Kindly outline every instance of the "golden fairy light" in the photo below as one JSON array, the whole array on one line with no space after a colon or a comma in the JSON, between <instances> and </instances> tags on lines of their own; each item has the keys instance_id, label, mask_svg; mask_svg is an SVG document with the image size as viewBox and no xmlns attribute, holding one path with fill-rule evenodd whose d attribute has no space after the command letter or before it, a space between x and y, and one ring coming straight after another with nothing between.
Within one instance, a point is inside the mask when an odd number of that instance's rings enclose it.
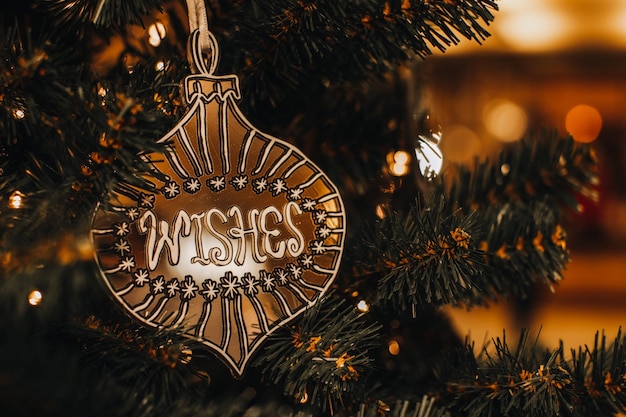
<instances>
[{"instance_id":1,"label":"golden fairy light","mask_svg":"<svg viewBox=\"0 0 626 417\"><path fill-rule=\"evenodd\" d=\"M31 306L36 306L40 304L42 300L43 296L41 292L37 290L33 290L29 295L28 297L28 301Z\"/></svg>"},{"instance_id":2,"label":"golden fairy light","mask_svg":"<svg viewBox=\"0 0 626 417\"><path fill-rule=\"evenodd\" d=\"M360 300L357 304L357 309L362 312L365 313L369 311L370 307L368 303L364 300Z\"/></svg>"},{"instance_id":3,"label":"golden fairy light","mask_svg":"<svg viewBox=\"0 0 626 417\"><path fill-rule=\"evenodd\" d=\"M158 61L155 65L155 69L158 71L163 71L165 68L165 63L162 61Z\"/></svg>"},{"instance_id":4,"label":"golden fairy light","mask_svg":"<svg viewBox=\"0 0 626 417\"><path fill-rule=\"evenodd\" d=\"M391 174L395 176L405 176L409 171L410 155L407 151L399 150L401 151L391 152L387 155L387 160Z\"/></svg>"},{"instance_id":5,"label":"golden fairy light","mask_svg":"<svg viewBox=\"0 0 626 417\"><path fill-rule=\"evenodd\" d=\"M163 23L159 22L155 22L148 27L149 42L152 46L156 47L160 45L162 39L164 39L166 35L166 29Z\"/></svg>"},{"instance_id":6,"label":"golden fairy light","mask_svg":"<svg viewBox=\"0 0 626 417\"><path fill-rule=\"evenodd\" d=\"M24 118L25 116L25 111L19 108L15 108L14 110L13 108L12 114L14 118L20 120Z\"/></svg>"},{"instance_id":7,"label":"golden fairy light","mask_svg":"<svg viewBox=\"0 0 626 417\"><path fill-rule=\"evenodd\" d=\"M509 100L501 99L497 99L487 103L483 110L483 122L488 132L497 139L503 142L513 142L521 139L527 130L528 122L528 117L525 110L519 105Z\"/></svg>"},{"instance_id":8,"label":"golden fairy light","mask_svg":"<svg viewBox=\"0 0 626 417\"><path fill-rule=\"evenodd\" d=\"M583 105L578 105L569 110L566 116L565 123L566 129L577 142L587 143L592 142L597 138L600 133L602 126L602 117L598 110L592 106L581 104Z\"/></svg>"},{"instance_id":9,"label":"golden fairy light","mask_svg":"<svg viewBox=\"0 0 626 417\"><path fill-rule=\"evenodd\" d=\"M390 354L396 356L394 355L398 355L400 351L400 347L399 343L395 340L391 340L388 344L388 349Z\"/></svg>"},{"instance_id":10,"label":"golden fairy light","mask_svg":"<svg viewBox=\"0 0 626 417\"><path fill-rule=\"evenodd\" d=\"M13 209L20 209L23 205L25 197L25 195L18 190L15 190L10 196L8 200L8 206Z\"/></svg>"},{"instance_id":11,"label":"golden fairy light","mask_svg":"<svg viewBox=\"0 0 626 417\"><path fill-rule=\"evenodd\" d=\"M379 219L383 219L385 218L387 214L387 210L386 205L382 204L380 204L376 206L376 215Z\"/></svg>"}]
</instances>

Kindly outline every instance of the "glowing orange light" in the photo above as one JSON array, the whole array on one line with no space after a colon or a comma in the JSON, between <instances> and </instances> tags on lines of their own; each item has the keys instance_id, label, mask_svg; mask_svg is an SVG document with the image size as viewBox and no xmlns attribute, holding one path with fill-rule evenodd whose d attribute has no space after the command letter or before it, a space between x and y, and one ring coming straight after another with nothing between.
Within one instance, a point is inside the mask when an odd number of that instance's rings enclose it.
<instances>
[{"instance_id":1,"label":"glowing orange light","mask_svg":"<svg viewBox=\"0 0 626 417\"><path fill-rule=\"evenodd\" d=\"M567 130L577 142L588 143L594 141L598 136L602 127L602 118L598 110L591 106L587 105L577 105L568 111L565 121L565 125Z\"/></svg>"},{"instance_id":2,"label":"glowing orange light","mask_svg":"<svg viewBox=\"0 0 626 417\"><path fill-rule=\"evenodd\" d=\"M364 313L369 311L370 307L368 303L364 300L360 300L357 304L357 309L362 312Z\"/></svg>"},{"instance_id":3,"label":"glowing orange light","mask_svg":"<svg viewBox=\"0 0 626 417\"><path fill-rule=\"evenodd\" d=\"M163 23L157 22L149 26L148 31L149 38L149 42L152 46L156 47L160 45L162 39L164 39L166 35L166 29Z\"/></svg>"},{"instance_id":4,"label":"glowing orange light","mask_svg":"<svg viewBox=\"0 0 626 417\"><path fill-rule=\"evenodd\" d=\"M410 160L410 155L407 151L399 150L401 151L391 152L387 155L387 159L390 171L392 175L397 176L403 176L408 174L410 168L409 164Z\"/></svg>"},{"instance_id":5,"label":"glowing orange light","mask_svg":"<svg viewBox=\"0 0 626 417\"><path fill-rule=\"evenodd\" d=\"M41 292L37 290L34 290L29 294L28 299L29 304L33 306L36 306L40 304L42 300L43 296Z\"/></svg>"},{"instance_id":6,"label":"glowing orange light","mask_svg":"<svg viewBox=\"0 0 626 417\"><path fill-rule=\"evenodd\" d=\"M24 200L25 196L24 194L17 190L16 189L10 196L8 200L8 206L11 208L16 209L20 209L23 205Z\"/></svg>"},{"instance_id":7,"label":"glowing orange light","mask_svg":"<svg viewBox=\"0 0 626 417\"><path fill-rule=\"evenodd\" d=\"M483 144L479 136L472 130L464 126L458 125L454 125L446 128L446 140L442 142L442 152L450 162L461 163L470 161L477 155L481 154L483 148Z\"/></svg>"},{"instance_id":8,"label":"glowing orange light","mask_svg":"<svg viewBox=\"0 0 626 417\"><path fill-rule=\"evenodd\" d=\"M500 141L507 142L519 141L526 131L528 123L528 118L526 113L522 107L515 103L509 100L497 99L487 104L483 111L483 121L487 131Z\"/></svg>"},{"instance_id":9,"label":"glowing orange light","mask_svg":"<svg viewBox=\"0 0 626 417\"><path fill-rule=\"evenodd\" d=\"M12 113L14 118L20 120L18 119L22 119L25 117L25 113L22 109L16 108L17 109L13 109Z\"/></svg>"},{"instance_id":10,"label":"glowing orange light","mask_svg":"<svg viewBox=\"0 0 626 417\"><path fill-rule=\"evenodd\" d=\"M388 349L391 355L398 355L400 351L400 347L399 343L395 340L391 340L388 344Z\"/></svg>"}]
</instances>

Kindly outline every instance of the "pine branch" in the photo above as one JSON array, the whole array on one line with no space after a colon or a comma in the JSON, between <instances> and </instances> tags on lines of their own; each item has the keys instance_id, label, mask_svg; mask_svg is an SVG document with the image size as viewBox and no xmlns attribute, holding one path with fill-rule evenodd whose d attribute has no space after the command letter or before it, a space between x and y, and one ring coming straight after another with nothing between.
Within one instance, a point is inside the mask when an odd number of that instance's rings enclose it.
<instances>
[{"instance_id":1,"label":"pine branch","mask_svg":"<svg viewBox=\"0 0 626 417\"><path fill-rule=\"evenodd\" d=\"M561 281L561 273L569 260L565 232L561 224L564 210L567 206L575 208L580 206L577 200L578 195L595 196L594 187L597 183L597 162L590 146L575 144L571 138L560 139L554 135L545 138L522 141L503 152L496 164L485 162L472 171L460 167L460 175L447 192L445 178L439 185L436 195L450 195L449 199L415 206L405 214L394 213L379 221L366 238L365 245L356 244L353 252L363 258L356 261L357 273L364 278L364 285L376 283L377 291L372 295L374 304L389 301L396 307L412 311L422 305L463 304L469 305L482 304L498 295L525 297L534 282L541 281L551 287Z\"/></svg>"},{"instance_id":2,"label":"pine branch","mask_svg":"<svg viewBox=\"0 0 626 417\"><path fill-rule=\"evenodd\" d=\"M132 75L125 72L116 82L94 81L84 76L84 64L77 64L77 57L52 41L36 45L21 40L16 29L8 29L0 48L6 57L0 64L0 78L4 99L0 105L0 138L3 143L2 177L0 181L0 201L11 208L0 213L4 246L17 248L26 243L29 248L34 240L52 237L60 230L84 226L98 201L108 195L114 185L121 180L139 185L149 186L141 176L150 168L141 158L142 153L162 150L154 141L174 123L173 119L182 108L176 83L181 77L181 67L173 62L162 70L155 68L154 62L136 66ZM19 205L14 205L11 199L16 195L20 196Z\"/></svg>"},{"instance_id":3,"label":"pine branch","mask_svg":"<svg viewBox=\"0 0 626 417\"><path fill-rule=\"evenodd\" d=\"M350 405L362 395L363 387L361 381L371 372L373 363L367 352L378 344L377 333L380 327L372 323L368 323L357 309L346 305L338 299L328 298L307 309L296 322L268 340L254 366L262 368L263 378L275 384L283 383L285 394L295 398L302 403L310 403L318 405L324 409L336 410Z\"/></svg>"},{"instance_id":4,"label":"pine branch","mask_svg":"<svg viewBox=\"0 0 626 417\"><path fill-rule=\"evenodd\" d=\"M372 296L374 305L389 302L397 308L414 311L421 306L475 301L480 302L481 298L489 295L490 286L487 280L489 268L483 259L484 253L478 247L479 242L473 236L480 235L475 216L446 215L445 199L441 198L437 201L427 204L414 206L406 216L393 213L378 221L366 244L372 252L372 256L365 259L373 259L373 268L365 265L359 274L374 277L368 279L372 285L376 285L376 289ZM355 254L363 251L356 248Z\"/></svg>"},{"instance_id":5,"label":"pine branch","mask_svg":"<svg viewBox=\"0 0 626 417\"><path fill-rule=\"evenodd\" d=\"M35 10L48 17L54 19L55 26L62 27L80 33L90 24L96 27L112 30L119 30L128 25L141 23L143 17L155 9L160 9L165 0L135 0L131 1L119 0L60 0L36 0L35 5Z\"/></svg>"},{"instance_id":6,"label":"pine branch","mask_svg":"<svg viewBox=\"0 0 626 417\"><path fill-rule=\"evenodd\" d=\"M406 400L404 401L398 401L391 407L381 402L377 403L376 407L370 406L368 408L364 403L355 417L374 417L382 414L391 417L452 417L446 408L435 405L435 397L423 396L421 400L415 402Z\"/></svg>"},{"instance_id":7,"label":"pine branch","mask_svg":"<svg viewBox=\"0 0 626 417\"><path fill-rule=\"evenodd\" d=\"M240 2L230 20L237 23L224 29L233 38L223 40L225 50L245 52L239 56L225 56L225 65L244 77L246 88L258 98L275 104L286 98L288 93L300 90L304 86L321 86L324 80L333 83L347 81L360 81L368 74L382 74L415 55L425 56L431 53L431 47L442 50L459 41L458 35L477 40L485 39L489 34L483 27L493 20L492 10L498 9L496 3L490 0L436 1L414 0L381 2L376 0L360 1L298 1L294 0L264 1L251 0Z\"/></svg>"},{"instance_id":8,"label":"pine branch","mask_svg":"<svg viewBox=\"0 0 626 417\"><path fill-rule=\"evenodd\" d=\"M460 207L467 209L476 209L491 205L496 206L511 202L528 202L535 199L544 199L561 207L568 207L580 212L581 206L577 198L584 197L596 202L598 197L595 188L599 183L597 158L590 145L575 142L570 136L560 138L557 133L544 131L539 134L529 135L520 141L516 142L500 153L497 161L485 161L474 168L460 167L457 175L453 175L449 178L442 177L441 185L437 192L445 193Z\"/></svg>"},{"instance_id":9,"label":"pine branch","mask_svg":"<svg viewBox=\"0 0 626 417\"><path fill-rule=\"evenodd\" d=\"M541 417L549 415L598 416L610 416L626 410L626 395L623 390L626 386L626 353L624 347L626 340L619 332L612 345L607 345L604 334L600 343L597 335L593 349L585 347L572 352L572 359L568 360L563 356L563 346L549 353L536 344L529 346L529 332L522 332L517 348L511 349L505 338L494 340L495 354L490 354L485 347L477 358L474 354L472 346L468 346L464 357L456 363L463 364L455 370L458 374L450 377L448 385L449 393L445 396L451 412L470 417L505 416L522 416Z\"/></svg>"},{"instance_id":10,"label":"pine branch","mask_svg":"<svg viewBox=\"0 0 626 417\"><path fill-rule=\"evenodd\" d=\"M114 377L119 384L131 387L141 396L150 397L155 404L167 404L182 393L201 392L200 387L206 387L207 376L197 371L189 364L198 353L193 351L200 346L183 335L185 329L171 328L163 328L153 331L138 329L135 323L122 322L109 325L92 316L75 326L65 326L61 331L80 346L80 362L87 368L91 367L96 379L103 372Z\"/></svg>"}]
</instances>

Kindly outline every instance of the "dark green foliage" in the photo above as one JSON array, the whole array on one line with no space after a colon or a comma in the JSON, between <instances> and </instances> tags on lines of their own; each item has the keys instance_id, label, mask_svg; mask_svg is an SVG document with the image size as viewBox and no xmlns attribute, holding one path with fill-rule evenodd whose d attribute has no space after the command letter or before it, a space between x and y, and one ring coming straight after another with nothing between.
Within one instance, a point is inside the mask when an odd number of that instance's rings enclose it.
<instances>
[{"instance_id":1,"label":"dark green foliage","mask_svg":"<svg viewBox=\"0 0 626 417\"><path fill-rule=\"evenodd\" d=\"M322 86L323 82L361 81L368 74L385 72L414 55L424 56L430 54L432 47L442 50L459 41L458 35L477 40L484 39L489 35L483 26L492 21L496 3L490 0L436 1L421 0L402 2L398 0L385 3L377 0L355 1L308 1L282 0L269 2L252 0L239 2L232 15L237 23L227 29L232 35L232 43L226 42L226 50L244 52L235 56L227 55L224 60L228 67L233 66L246 80L247 89L257 98L274 103L282 101L289 92L297 91L305 86Z\"/></svg>"},{"instance_id":2,"label":"dark green foliage","mask_svg":"<svg viewBox=\"0 0 626 417\"><path fill-rule=\"evenodd\" d=\"M69 25L68 29L74 31L81 31L86 26L92 25L99 28L118 30L128 25L141 23L142 18L163 4L165 0L135 0L131 1L117 0L34 0L35 10L56 20L56 25Z\"/></svg>"},{"instance_id":3,"label":"dark green foliage","mask_svg":"<svg viewBox=\"0 0 626 417\"><path fill-rule=\"evenodd\" d=\"M307 310L295 323L290 325L269 340L263 348L263 355L255 362L268 382L284 385L285 393L304 403L308 402L319 405L324 409L331 410L351 405L363 395L363 381L368 379L373 367L373 360L370 352L379 342L377 337L380 326L367 320L367 316L336 298L326 298Z\"/></svg>"},{"instance_id":4,"label":"dark green foliage","mask_svg":"<svg viewBox=\"0 0 626 417\"><path fill-rule=\"evenodd\" d=\"M504 151L499 154L497 161L487 161L480 163L473 169L460 167L457 174L443 180L438 192L446 193L458 207L476 209L490 205L495 206L519 202L526 203L543 199L561 209L565 207L575 210L580 210L579 198L583 197L593 200L597 200L597 193L594 189L599 183L597 157L589 144L576 143L570 136L561 137L555 132L542 131L538 134L530 134L520 141L513 143Z\"/></svg>"},{"instance_id":5,"label":"dark green foliage","mask_svg":"<svg viewBox=\"0 0 626 417\"><path fill-rule=\"evenodd\" d=\"M480 302L482 297L488 296L489 284L487 280L489 268L484 261L484 252L478 249L479 242L474 236L480 235L475 216L446 215L445 203L443 198L423 205L415 205L407 215L392 213L378 222L368 242L373 251L371 259L375 259L374 269L363 268L362 274L366 276L372 275L369 285L375 285L376 289L372 294L377 304L390 300L396 308L413 311L417 307L432 305L456 304L460 302Z\"/></svg>"},{"instance_id":6,"label":"dark green foliage","mask_svg":"<svg viewBox=\"0 0 626 417\"><path fill-rule=\"evenodd\" d=\"M485 161L472 170L460 166L458 176L442 177L437 185L436 195L449 195L449 199L419 203L406 212L392 213L378 221L365 240L367 244L356 242L355 253L369 253L367 264L354 263L366 286L377 285L371 297L378 303L389 301L395 306L407 311L423 305L462 304L468 305L483 304L499 295L527 296L534 282L542 282L551 287L559 282L569 258L566 246L566 235L562 226L564 206L578 208L580 195L594 196L593 188L597 183L597 161L588 145L576 145L571 138L558 139L554 134L523 140L501 154L497 162Z\"/></svg>"},{"instance_id":7,"label":"dark green foliage","mask_svg":"<svg viewBox=\"0 0 626 417\"><path fill-rule=\"evenodd\" d=\"M469 417L506 416L529 416L533 417L561 415L570 416L607 416L624 411L625 395L623 391L626 372L624 365L626 358L624 347L625 340L620 331L613 343L608 345L604 335L599 339L597 334L594 346L571 351L572 358L565 358L563 346L550 352L529 341L529 332L523 332L515 348L509 345L505 337L494 339L494 351L483 348L476 357L473 348L470 344L455 364L459 367L453 370L454 375L447 375L450 379L446 403L455 414Z\"/></svg>"}]
</instances>

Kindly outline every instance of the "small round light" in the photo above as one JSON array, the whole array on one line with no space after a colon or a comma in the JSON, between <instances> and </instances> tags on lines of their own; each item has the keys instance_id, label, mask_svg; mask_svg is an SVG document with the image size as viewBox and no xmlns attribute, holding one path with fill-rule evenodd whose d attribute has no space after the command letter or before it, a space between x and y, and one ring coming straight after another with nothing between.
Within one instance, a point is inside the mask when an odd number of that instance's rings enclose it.
<instances>
[{"instance_id":1,"label":"small round light","mask_svg":"<svg viewBox=\"0 0 626 417\"><path fill-rule=\"evenodd\" d=\"M399 343L395 340L391 340L388 344L388 349L390 354L396 356L394 355L398 355L400 351L400 347Z\"/></svg>"},{"instance_id":2,"label":"small round light","mask_svg":"<svg viewBox=\"0 0 626 417\"><path fill-rule=\"evenodd\" d=\"M360 300L357 304L357 309L362 312L365 313L369 311L370 307L368 303L364 300Z\"/></svg>"},{"instance_id":3,"label":"small round light","mask_svg":"<svg viewBox=\"0 0 626 417\"><path fill-rule=\"evenodd\" d=\"M404 151L398 151L394 153L393 158L396 163L403 164L407 164L410 158L410 154L408 152Z\"/></svg>"},{"instance_id":4,"label":"small round light","mask_svg":"<svg viewBox=\"0 0 626 417\"><path fill-rule=\"evenodd\" d=\"M164 39L166 35L166 29L163 23L157 22L149 26L148 31L149 38L149 42L152 46L156 47L160 45L162 39Z\"/></svg>"},{"instance_id":5,"label":"small round light","mask_svg":"<svg viewBox=\"0 0 626 417\"><path fill-rule=\"evenodd\" d=\"M165 68L165 63L162 61L158 61L155 65L155 69L158 71L163 71Z\"/></svg>"},{"instance_id":6,"label":"small round light","mask_svg":"<svg viewBox=\"0 0 626 417\"><path fill-rule=\"evenodd\" d=\"M598 136L602 127L602 117L596 108L588 105L577 105L568 111L565 122L566 129L576 141L584 143L593 142Z\"/></svg>"},{"instance_id":7,"label":"small round light","mask_svg":"<svg viewBox=\"0 0 626 417\"><path fill-rule=\"evenodd\" d=\"M23 205L25 197L25 195L18 190L15 190L10 196L8 200L8 206L13 209L20 209Z\"/></svg>"},{"instance_id":8,"label":"small round light","mask_svg":"<svg viewBox=\"0 0 626 417\"><path fill-rule=\"evenodd\" d=\"M18 108L14 108L12 112L14 118L20 120L24 118L25 117L25 113L22 109Z\"/></svg>"},{"instance_id":9,"label":"small round light","mask_svg":"<svg viewBox=\"0 0 626 417\"><path fill-rule=\"evenodd\" d=\"M511 142L519 140L523 136L526 131L528 123L528 118L524 109L517 104L508 100L498 99L488 103L483 110L483 121L487 131L493 135L497 139L504 142Z\"/></svg>"},{"instance_id":10,"label":"small round light","mask_svg":"<svg viewBox=\"0 0 626 417\"><path fill-rule=\"evenodd\" d=\"M39 305L41 302L43 297L41 292L37 290L35 290L30 293L28 297L28 301L30 305L35 306Z\"/></svg>"},{"instance_id":11,"label":"small round light","mask_svg":"<svg viewBox=\"0 0 626 417\"><path fill-rule=\"evenodd\" d=\"M395 176L402 176L406 175L409 171L409 166L407 165L408 164L395 162L396 163L394 163L390 165L390 169L391 173Z\"/></svg>"}]
</instances>

